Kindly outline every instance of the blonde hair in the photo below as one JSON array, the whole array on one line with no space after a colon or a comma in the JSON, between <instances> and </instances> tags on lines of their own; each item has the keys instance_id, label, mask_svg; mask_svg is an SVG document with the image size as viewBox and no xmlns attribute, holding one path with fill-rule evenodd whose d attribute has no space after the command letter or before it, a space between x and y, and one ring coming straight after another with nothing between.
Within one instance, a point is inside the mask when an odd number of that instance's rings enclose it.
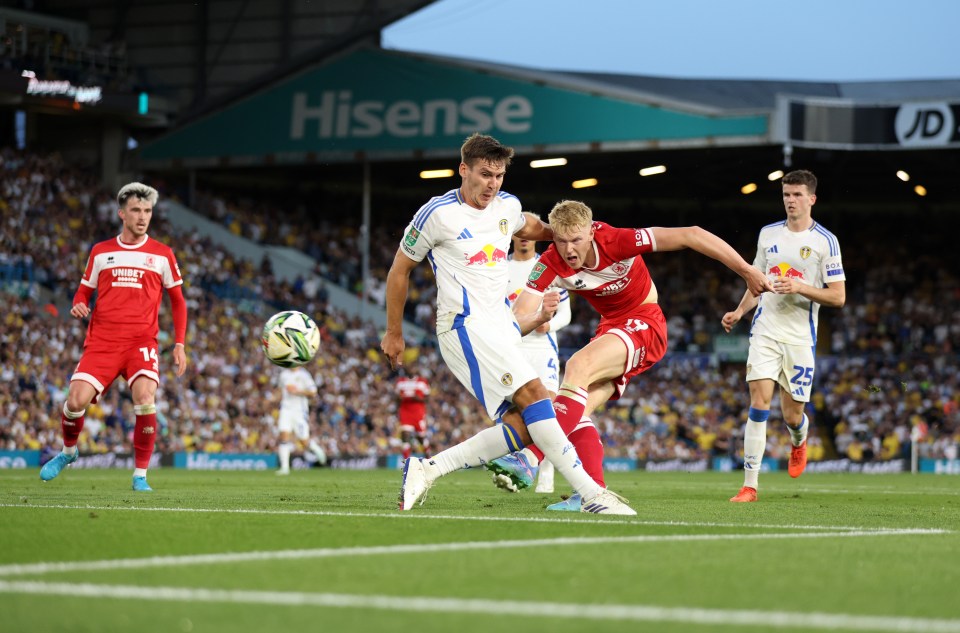
<instances>
[{"instance_id":1,"label":"blonde hair","mask_svg":"<svg viewBox=\"0 0 960 633\"><path fill-rule=\"evenodd\" d=\"M593 222L592 210L584 202L569 200L564 200L557 203L549 213L548 218L549 223L555 234L565 235L582 228L591 226Z\"/></svg>"},{"instance_id":2,"label":"blonde hair","mask_svg":"<svg viewBox=\"0 0 960 633\"><path fill-rule=\"evenodd\" d=\"M150 186L137 182L131 182L120 189L117 197L117 201L120 207L125 207L127 200L133 197L146 201L152 206L156 205L158 198L158 191Z\"/></svg>"}]
</instances>

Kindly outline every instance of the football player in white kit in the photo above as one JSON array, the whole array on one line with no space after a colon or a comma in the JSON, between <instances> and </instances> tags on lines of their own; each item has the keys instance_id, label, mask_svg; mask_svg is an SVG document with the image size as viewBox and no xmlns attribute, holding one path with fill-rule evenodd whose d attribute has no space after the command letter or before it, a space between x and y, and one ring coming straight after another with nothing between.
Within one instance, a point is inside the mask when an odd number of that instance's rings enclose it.
<instances>
[{"instance_id":1,"label":"football player in white kit","mask_svg":"<svg viewBox=\"0 0 960 633\"><path fill-rule=\"evenodd\" d=\"M555 315L549 321L522 337L520 346L550 394L551 399L555 399L559 386L559 352L556 333L571 322L571 313L569 296L566 290L561 289L559 299L560 303ZM554 468L535 445L493 461L486 466L494 473L494 481L498 487L513 492L529 487L536 477L536 493L554 493ZM509 258L509 282L507 299L512 306L526 285L530 273L539 258L534 241L513 236L513 250ZM505 461L514 462L508 470L503 470L502 466ZM593 423L586 419L583 423Z\"/></svg>"},{"instance_id":2,"label":"football player in white kit","mask_svg":"<svg viewBox=\"0 0 960 633\"><path fill-rule=\"evenodd\" d=\"M301 442L305 442L309 450L314 454L321 465L326 464L327 456L315 439L310 436L309 415L309 400L317 396L318 388L313 377L305 367L298 366L281 370L278 377L278 383L281 393L281 397L277 423L277 429L280 435L277 449L279 461L279 469L276 475L287 475L290 471L290 457L293 447L291 435L295 435Z\"/></svg>"},{"instance_id":3,"label":"football player in white kit","mask_svg":"<svg viewBox=\"0 0 960 633\"><path fill-rule=\"evenodd\" d=\"M780 386L780 402L783 418L790 431L792 447L787 469L791 477L799 477L807 466L806 441L809 429L809 420L803 409L810 399L815 373L815 358L818 312L821 305L839 308L845 304L845 278L839 244L835 236L811 217L811 210L816 201L817 178L806 169L788 172L782 179L783 202L788 219L763 227L760 232L754 266L771 278L774 290L757 297L745 292L737 308L722 317L722 326L728 332L747 313L756 308L751 325L746 374L751 403L744 433L744 484L731 502L755 502L758 496L758 478L766 441L766 426L776 383Z\"/></svg>"},{"instance_id":4,"label":"football player in white kit","mask_svg":"<svg viewBox=\"0 0 960 633\"><path fill-rule=\"evenodd\" d=\"M533 216L524 214L518 198L499 189L514 152L494 138L480 133L469 136L461 148L461 186L423 204L407 228L387 277L386 290L387 327L380 346L392 367L400 366L405 345L402 332L403 310L407 297L410 272L427 257L437 278L437 334L441 354L453 374L483 405L491 419L503 418L503 424L492 426L429 459L408 458L404 463L398 509L408 510L425 499L428 490L438 478L462 468L480 466L534 441L556 468L584 498L583 512L636 515L622 498L596 483L584 470L576 452L558 424L548 392L519 347L520 329L505 298L508 279L507 254L512 236L538 240L552 240L551 228ZM542 315L555 312L559 301L559 293L551 293L543 300Z\"/></svg>"}]
</instances>

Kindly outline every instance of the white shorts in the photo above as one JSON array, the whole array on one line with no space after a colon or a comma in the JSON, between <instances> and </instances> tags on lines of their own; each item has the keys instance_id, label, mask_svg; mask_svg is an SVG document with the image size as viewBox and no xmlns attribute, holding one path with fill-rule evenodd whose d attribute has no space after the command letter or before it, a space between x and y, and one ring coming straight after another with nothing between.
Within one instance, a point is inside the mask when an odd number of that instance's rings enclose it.
<instances>
[{"instance_id":1,"label":"white shorts","mask_svg":"<svg viewBox=\"0 0 960 633\"><path fill-rule=\"evenodd\" d=\"M521 350L548 391L557 394L559 386L559 362L558 351L552 338L537 339L536 344L530 344L526 338L522 339Z\"/></svg>"},{"instance_id":2,"label":"white shorts","mask_svg":"<svg viewBox=\"0 0 960 633\"><path fill-rule=\"evenodd\" d=\"M815 354L812 346L789 345L781 343L769 337L761 335L753 335L750 340L747 364L746 378L748 382L760 379L771 379L778 383L782 389L791 394L792 399L799 402L809 402L815 373Z\"/></svg>"},{"instance_id":3,"label":"white shorts","mask_svg":"<svg viewBox=\"0 0 960 633\"><path fill-rule=\"evenodd\" d=\"M443 360L464 387L477 398L484 407L491 419L495 419L508 409L515 393L519 388L538 377L519 347L520 333L514 321L505 319L496 321L486 318L481 321L469 316L461 327L437 334Z\"/></svg>"},{"instance_id":4,"label":"white shorts","mask_svg":"<svg viewBox=\"0 0 960 633\"><path fill-rule=\"evenodd\" d=\"M293 433L299 440L305 440L310 437L309 424L306 415L298 411L287 411L281 410L278 415L277 428L281 432Z\"/></svg>"}]
</instances>

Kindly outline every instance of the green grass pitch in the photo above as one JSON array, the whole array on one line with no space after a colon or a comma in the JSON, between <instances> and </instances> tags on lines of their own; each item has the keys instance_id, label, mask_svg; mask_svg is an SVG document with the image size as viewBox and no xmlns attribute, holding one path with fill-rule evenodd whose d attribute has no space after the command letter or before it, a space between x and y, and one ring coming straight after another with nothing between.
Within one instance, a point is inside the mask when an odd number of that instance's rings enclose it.
<instances>
[{"instance_id":1,"label":"green grass pitch","mask_svg":"<svg viewBox=\"0 0 960 633\"><path fill-rule=\"evenodd\" d=\"M281 478L270 472L198 472L156 469L150 475L155 493L132 493L128 471L67 469L56 481L41 483L36 469L0 472L0 631L128 632L357 631L591 631L960 631L960 479L948 476L808 474L794 481L782 473L763 474L758 504L728 503L741 484L741 473L613 473L607 484L630 500L638 517L607 517L543 511L558 496L498 491L483 470L453 473L433 486L425 504L403 514L395 509L401 475L395 471L304 471Z\"/></svg>"}]
</instances>

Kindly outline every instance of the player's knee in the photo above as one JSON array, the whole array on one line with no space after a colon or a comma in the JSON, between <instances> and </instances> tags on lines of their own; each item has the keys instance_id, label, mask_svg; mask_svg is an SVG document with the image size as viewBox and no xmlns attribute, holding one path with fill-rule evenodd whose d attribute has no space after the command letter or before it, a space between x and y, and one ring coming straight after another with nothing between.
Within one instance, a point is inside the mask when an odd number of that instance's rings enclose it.
<instances>
[{"instance_id":1,"label":"player's knee","mask_svg":"<svg viewBox=\"0 0 960 633\"><path fill-rule=\"evenodd\" d=\"M545 399L550 400L550 394L539 379L534 379L519 388L515 393L513 399L513 404L522 410L531 404Z\"/></svg>"},{"instance_id":2,"label":"player's knee","mask_svg":"<svg viewBox=\"0 0 960 633\"><path fill-rule=\"evenodd\" d=\"M68 395L65 402L65 410L75 413L83 414L91 402L92 398L86 397L80 393L71 391Z\"/></svg>"}]
</instances>

